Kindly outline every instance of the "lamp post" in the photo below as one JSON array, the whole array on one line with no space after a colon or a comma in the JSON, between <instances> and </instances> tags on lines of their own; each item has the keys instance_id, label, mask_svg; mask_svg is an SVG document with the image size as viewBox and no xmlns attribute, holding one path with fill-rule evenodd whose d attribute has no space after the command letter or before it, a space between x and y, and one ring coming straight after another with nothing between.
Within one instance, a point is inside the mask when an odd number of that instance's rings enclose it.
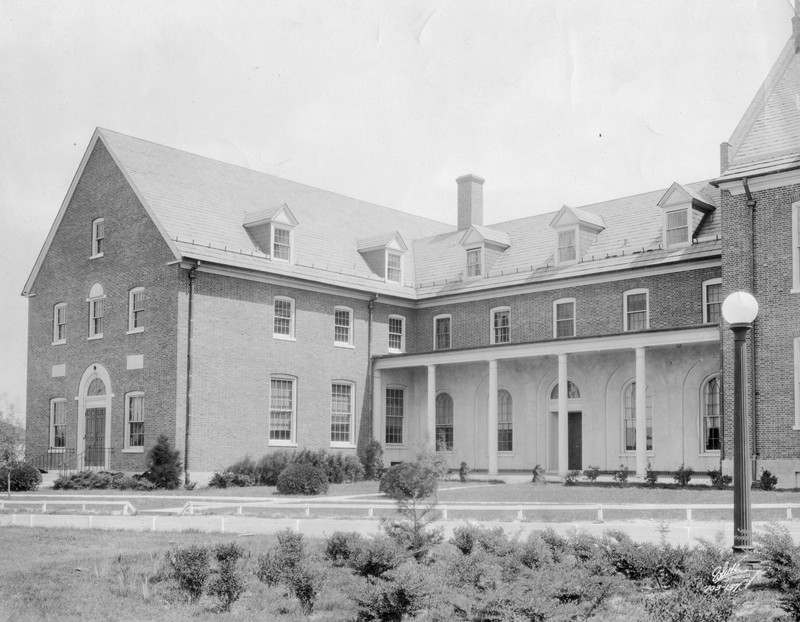
<instances>
[{"instance_id":1,"label":"lamp post","mask_svg":"<svg viewBox=\"0 0 800 622\"><path fill-rule=\"evenodd\" d=\"M750 293L740 291L730 294L723 303L721 311L734 335L734 473L734 552L745 553L752 550L752 531L750 494L751 476L748 466L749 439L748 414L748 405L746 397L747 375L747 361L745 355L746 336L758 313L758 303Z\"/></svg>"}]
</instances>

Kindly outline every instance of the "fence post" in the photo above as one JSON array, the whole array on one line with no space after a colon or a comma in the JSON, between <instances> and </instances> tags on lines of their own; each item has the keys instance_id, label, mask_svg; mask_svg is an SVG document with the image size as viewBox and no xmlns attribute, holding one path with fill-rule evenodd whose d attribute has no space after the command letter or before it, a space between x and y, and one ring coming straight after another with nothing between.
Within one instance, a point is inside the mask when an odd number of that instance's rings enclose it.
<instances>
[{"instance_id":1,"label":"fence post","mask_svg":"<svg viewBox=\"0 0 800 622\"><path fill-rule=\"evenodd\" d=\"M157 516L153 515L152 520L151 531L155 532L156 530L156 517Z\"/></svg>"},{"instance_id":2,"label":"fence post","mask_svg":"<svg viewBox=\"0 0 800 622\"><path fill-rule=\"evenodd\" d=\"M600 523L604 522L603 509L602 505L598 505L597 510L597 522L601 522Z\"/></svg>"},{"instance_id":3,"label":"fence post","mask_svg":"<svg viewBox=\"0 0 800 622\"><path fill-rule=\"evenodd\" d=\"M301 520L297 519L295 521L295 532L299 533L300 531L300 521Z\"/></svg>"},{"instance_id":4,"label":"fence post","mask_svg":"<svg viewBox=\"0 0 800 622\"><path fill-rule=\"evenodd\" d=\"M237 514L241 516L242 514L243 516L243 508L240 504L237 509Z\"/></svg>"},{"instance_id":5,"label":"fence post","mask_svg":"<svg viewBox=\"0 0 800 622\"><path fill-rule=\"evenodd\" d=\"M305 508L305 512L304 513L305 517L310 517L310 506L307 505Z\"/></svg>"},{"instance_id":6,"label":"fence post","mask_svg":"<svg viewBox=\"0 0 800 622\"><path fill-rule=\"evenodd\" d=\"M523 509L520 507L517 512L517 519L520 520L524 520L524 518Z\"/></svg>"},{"instance_id":7,"label":"fence post","mask_svg":"<svg viewBox=\"0 0 800 622\"><path fill-rule=\"evenodd\" d=\"M45 513L46 511L46 502L42 504L42 513Z\"/></svg>"},{"instance_id":8,"label":"fence post","mask_svg":"<svg viewBox=\"0 0 800 622\"><path fill-rule=\"evenodd\" d=\"M442 516L442 520L448 520L448 510L446 505L443 505L441 511Z\"/></svg>"},{"instance_id":9,"label":"fence post","mask_svg":"<svg viewBox=\"0 0 800 622\"><path fill-rule=\"evenodd\" d=\"M92 529L92 517L91 513L88 517L88 528L91 529Z\"/></svg>"},{"instance_id":10,"label":"fence post","mask_svg":"<svg viewBox=\"0 0 800 622\"><path fill-rule=\"evenodd\" d=\"M370 518L374 518L374 514L373 507L369 507L368 510L368 517Z\"/></svg>"},{"instance_id":11,"label":"fence post","mask_svg":"<svg viewBox=\"0 0 800 622\"><path fill-rule=\"evenodd\" d=\"M686 510L686 520L688 521L692 521L692 509L691 507L687 507Z\"/></svg>"},{"instance_id":12,"label":"fence post","mask_svg":"<svg viewBox=\"0 0 800 622\"><path fill-rule=\"evenodd\" d=\"M225 533L225 527L224 516L221 516L221 533Z\"/></svg>"},{"instance_id":13,"label":"fence post","mask_svg":"<svg viewBox=\"0 0 800 622\"><path fill-rule=\"evenodd\" d=\"M786 511L786 519L788 520L792 520L793 516L792 515L792 508L789 506L787 506Z\"/></svg>"}]
</instances>

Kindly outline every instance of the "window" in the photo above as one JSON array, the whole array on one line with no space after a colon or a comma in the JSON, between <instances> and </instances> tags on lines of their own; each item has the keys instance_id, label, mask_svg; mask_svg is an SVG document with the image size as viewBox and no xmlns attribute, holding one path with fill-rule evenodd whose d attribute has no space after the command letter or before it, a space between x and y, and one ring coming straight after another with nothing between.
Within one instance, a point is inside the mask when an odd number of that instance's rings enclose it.
<instances>
[{"instance_id":1,"label":"window","mask_svg":"<svg viewBox=\"0 0 800 622\"><path fill-rule=\"evenodd\" d=\"M271 444L281 445L293 444L294 436L296 406L295 399L295 383L293 379L283 378L272 378L270 388L270 406L269 439Z\"/></svg>"},{"instance_id":2,"label":"window","mask_svg":"<svg viewBox=\"0 0 800 622\"><path fill-rule=\"evenodd\" d=\"M467 249L467 276L468 278L481 276L482 272L481 262L482 258L482 249L480 248Z\"/></svg>"},{"instance_id":3,"label":"window","mask_svg":"<svg viewBox=\"0 0 800 622\"><path fill-rule=\"evenodd\" d=\"M491 309L492 330L491 337L491 343L496 344L509 343L510 339L510 309L506 307Z\"/></svg>"},{"instance_id":4,"label":"window","mask_svg":"<svg viewBox=\"0 0 800 622\"><path fill-rule=\"evenodd\" d=\"M666 241L668 247L689 242L688 219L688 212L685 208L677 211L667 212L666 216L667 220L667 234Z\"/></svg>"},{"instance_id":5,"label":"window","mask_svg":"<svg viewBox=\"0 0 800 622\"><path fill-rule=\"evenodd\" d=\"M387 252L386 257L386 281L401 284L402 274L402 257L400 254L392 252Z\"/></svg>"},{"instance_id":6,"label":"window","mask_svg":"<svg viewBox=\"0 0 800 622\"><path fill-rule=\"evenodd\" d=\"M624 392L624 445L625 451L636 451L636 382L631 382L626 388ZM652 436L652 396L648 387L646 395L646 436L647 440L646 447L646 451L652 451L653 447Z\"/></svg>"},{"instance_id":7,"label":"window","mask_svg":"<svg viewBox=\"0 0 800 622\"><path fill-rule=\"evenodd\" d=\"M503 452L509 452L513 450L513 423L512 400L511 395L505 390L499 390L497 394L498 406L498 451Z\"/></svg>"},{"instance_id":8,"label":"window","mask_svg":"<svg viewBox=\"0 0 800 622\"><path fill-rule=\"evenodd\" d=\"M793 276L792 293L800 292L800 203L795 203L792 207L792 254Z\"/></svg>"},{"instance_id":9,"label":"window","mask_svg":"<svg viewBox=\"0 0 800 622\"><path fill-rule=\"evenodd\" d=\"M385 442L388 444L401 444L403 440L404 395L404 389L398 388L386 388L386 433Z\"/></svg>"},{"instance_id":10,"label":"window","mask_svg":"<svg viewBox=\"0 0 800 622\"><path fill-rule=\"evenodd\" d=\"M140 392L130 393L126 394L125 419L125 432L124 443L125 449L136 451L144 451L144 395Z\"/></svg>"},{"instance_id":11,"label":"window","mask_svg":"<svg viewBox=\"0 0 800 622\"><path fill-rule=\"evenodd\" d=\"M51 414L50 419L51 423L50 436L50 449L63 450L66 448L66 400L60 398L51 400L50 405Z\"/></svg>"},{"instance_id":12,"label":"window","mask_svg":"<svg viewBox=\"0 0 800 622\"><path fill-rule=\"evenodd\" d=\"M450 314L445 316L438 316L434 317L434 350L449 349L451 346L451 318Z\"/></svg>"},{"instance_id":13,"label":"window","mask_svg":"<svg viewBox=\"0 0 800 622\"><path fill-rule=\"evenodd\" d=\"M554 338L573 337L576 333L576 326L575 299L560 299L553 302L554 332Z\"/></svg>"},{"instance_id":14,"label":"window","mask_svg":"<svg viewBox=\"0 0 800 622\"><path fill-rule=\"evenodd\" d=\"M352 310L346 307L336 307L334 313L334 339L335 345L342 346L352 346L353 342L352 327Z\"/></svg>"},{"instance_id":15,"label":"window","mask_svg":"<svg viewBox=\"0 0 800 622\"><path fill-rule=\"evenodd\" d=\"M289 262L291 259L291 230L273 226L273 251L272 258L275 260Z\"/></svg>"},{"instance_id":16,"label":"window","mask_svg":"<svg viewBox=\"0 0 800 622\"><path fill-rule=\"evenodd\" d=\"M702 394L702 426L703 452L715 451L719 451L721 447L720 422L721 424L720 407L720 381L718 375L711 378L704 384Z\"/></svg>"},{"instance_id":17,"label":"window","mask_svg":"<svg viewBox=\"0 0 800 622\"><path fill-rule=\"evenodd\" d=\"M577 257L576 248L576 231L574 230L562 231L558 233L558 264L575 261Z\"/></svg>"},{"instance_id":18,"label":"window","mask_svg":"<svg viewBox=\"0 0 800 622\"><path fill-rule=\"evenodd\" d=\"M703 283L703 319L704 323L719 323L721 319L721 305L722 301L721 292L721 279L712 279Z\"/></svg>"},{"instance_id":19,"label":"window","mask_svg":"<svg viewBox=\"0 0 800 622\"><path fill-rule=\"evenodd\" d=\"M129 294L129 323L128 332L143 332L145 323L145 292L144 288L140 287L131 290Z\"/></svg>"},{"instance_id":20,"label":"window","mask_svg":"<svg viewBox=\"0 0 800 622\"><path fill-rule=\"evenodd\" d=\"M273 334L274 338L283 339L294 339L295 335L294 326L294 300L286 297L276 297L274 300L274 319Z\"/></svg>"},{"instance_id":21,"label":"window","mask_svg":"<svg viewBox=\"0 0 800 622\"><path fill-rule=\"evenodd\" d=\"M625 315L624 320L625 324L624 331L630 331L643 330L649 328L648 292L645 288L640 290L632 290L624 293L624 311Z\"/></svg>"},{"instance_id":22,"label":"window","mask_svg":"<svg viewBox=\"0 0 800 622\"><path fill-rule=\"evenodd\" d=\"M793 428L795 430L800 430L800 337L796 337L793 342L794 350L794 380L795 402L795 422Z\"/></svg>"},{"instance_id":23,"label":"window","mask_svg":"<svg viewBox=\"0 0 800 622\"><path fill-rule=\"evenodd\" d=\"M104 219L100 218L94 220L92 224L92 252L91 257L93 258L103 256L104 250Z\"/></svg>"},{"instance_id":24,"label":"window","mask_svg":"<svg viewBox=\"0 0 800 622\"><path fill-rule=\"evenodd\" d=\"M579 389L576 384L572 381L568 379L567 386L567 399L580 399L581 395ZM559 383L556 383L551 391L550 398L552 400L557 400L559 396Z\"/></svg>"},{"instance_id":25,"label":"window","mask_svg":"<svg viewBox=\"0 0 800 622\"><path fill-rule=\"evenodd\" d=\"M453 451L453 404L451 396L446 393L440 393L436 399L436 451Z\"/></svg>"},{"instance_id":26,"label":"window","mask_svg":"<svg viewBox=\"0 0 800 622\"><path fill-rule=\"evenodd\" d=\"M53 345L58 344L62 344L66 342L66 311L67 307L66 303L61 303L54 306L53 319Z\"/></svg>"},{"instance_id":27,"label":"window","mask_svg":"<svg viewBox=\"0 0 800 622\"><path fill-rule=\"evenodd\" d=\"M353 388L352 384L347 383L333 383L331 391L331 435L330 439L332 444L344 444L351 445L353 442Z\"/></svg>"},{"instance_id":28,"label":"window","mask_svg":"<svg viewBox=\"0 0 800 622\"><path fill-rule=\"evenodd\" d=\"M103 334L103 325L104 301L106 297L100 284L97 283L92 286L87 301L89 305L89 339L93 339L102 338Z\"/></svg>"},{"instance_id":29,"label":"window","mask_svg":"<svg viewBox=\"0 0 800 622\"><path fill-rule=\"evenodd\" d=\"M405 338L404 327L405 319L401 316L389 316L388 322L389 336L389 341L388 348L390 352L402 353L405 349Z\"/></svg>"}]
</instances>

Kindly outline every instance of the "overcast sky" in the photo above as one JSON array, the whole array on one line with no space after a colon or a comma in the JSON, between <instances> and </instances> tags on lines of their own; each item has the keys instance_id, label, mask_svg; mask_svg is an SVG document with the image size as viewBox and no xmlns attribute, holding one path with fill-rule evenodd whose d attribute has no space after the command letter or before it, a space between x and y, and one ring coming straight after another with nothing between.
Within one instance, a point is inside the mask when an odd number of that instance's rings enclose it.
<instances>
[{"instance_id":1,"label":"overcast sky","mask_svg":"<svg viewBox=\"0 0 800 622\"><path fill-rule=\"evenodd\" d=\"M21 408L25 402L27 302L20 294L96 125L102 127L362 199L456 224L456 176L470 172L485 177L485 220L487 224L636 193L711 178L719 172L718 143L728 139L792 31L790 0L463 1L419 2L294 1L158 2L122 1L42 2L0 0L0 389Z\"/></svg>"}]
</instances>

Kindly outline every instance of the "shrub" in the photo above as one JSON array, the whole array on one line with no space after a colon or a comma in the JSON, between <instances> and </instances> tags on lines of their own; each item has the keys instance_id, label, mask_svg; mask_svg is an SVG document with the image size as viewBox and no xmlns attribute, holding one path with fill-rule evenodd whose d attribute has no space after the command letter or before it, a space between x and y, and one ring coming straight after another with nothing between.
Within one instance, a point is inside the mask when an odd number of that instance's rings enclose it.
<instances>
[{"instance_id":1,"label":"shrub","mask_svg":"<svg viewBox=\"0 0 800 622\"><path fill-rule=\"evenodd\" d=\"M154 483L146 479L122 475L114 478L111 484L112 488L120 490L130 490L149 491L155 489L156 487Z\"/></svg>"},{"instance_id":2,"label":"shrub","mask_svg":"<svg viewBox=\"0 0 800 622\"><path fill-rule=\"evenodd\" d=\"M717 468L706 471L710 481L711 485L721 490L726 488L732 483L732 476L727 474L723 475L721 469Z\"/></svg>"},{"instance_id":3,"label":"shrub","mask_svg":"<svg viewBox=\"0 0 800 622\"><path fill-rule=\"evenodd\" d=\"M60 476L53 484L54 489L71 490L90 489L142 490L146 491L155 489L155 484L146 478L139 476L125 476L122 472L92 471L86 471Z\"/></svg>"},{"instance_id":4,"label":"shrub","mask_svg":"<svg viewBox=\"0 0 800 622\"><path fill-rule=\"evenodd\" d=\"M363 450L359 455L364 472L364 478L368 480L377 480L381 478L384 469L383 464L383 449L380 442L373 439L364 446Z\"/></svg>"},{"instance_id":5,"label":"shrub","mask_svg":"<svg viewBox=\"0 0 800 622\"><path fill-rule=\"evenodd\" d=\"M256 568L255 573L257 578L262 582L269 586L273 586L278 584L284 579L284 567L281 562L279 554L275 551L269 551L257 557Z\"/></svg>"},{"instance_id":6,"label":"shrub","mask_svg":"<svg viewBox=\"0 0 800 622\"><path fill-rule=\"evenodd\" d=\"M299 600L303 614L307 616L311 614L318 594L323 584L325 572L318 564L307 561L295 567L288 580L288 586L290 590L295 596Z\"/></svg>"},{"instance_id":7,"label":"shrub","mask_svg":"<svg viewBox=\"0 0 800 622\"><path fill-rule=\"evenodd\" d=\"M532 483L538 484L539 483L545 483L545 470L540 464L536 464L532 471Z\"/></svg>"},{"instance_id":8,"label":"shrub","mask_svg":"<svg viewBox=\"0 0 800 622\"><path fill-rule=\"evenodd\" d=\"M770 582L773 588L780 590L781 594L778 603L780 607L789 613L793 620L800 621L800 546L796 545L787 529L782 526L768 525L765 532L758 533L755 538L757 555L761 558L764 575Z\"/></svg>"},{"instance_id":9,"label":"shrub","mask_svg":"<svg viewBox=\"0 0 800 622\"><path fill-rule=\"evenodd\" d=\"M758 481L758 484L761 489L765 491L770 491L774 490L777 484L778 480L777 476L775 476L769 471L762 468Z\"/></svg>"},{"instance_id":10,"label":"shrub","mask_svg":"<svg viewBox=\"0 0 800 622\"><path fill-rule=\"evenodd\" d=\"M291 461L292 452L286 451L278 451L267 454L260 459L257 466L258 480L258 485L273 486L277 485L277 480L282 471L286 468Z\"/></svg>"},{"instance_id":11,"label":"shrub","mask_svg":"<svg viewBox=\"0 0 800 622\"><path fill-rule=\"evenodd\" d=\"M420 500L435 494L438 488L437 473L428 465L417 462L405 462L390 467L384 474L380 482L379 491L397 500L406 500L411 499Z\"/></svg>"},{"instance_id":12,"label":"shrub","mask_svg":"<svg viewBox=\"0 0 800 622\"><path fill-rule=\"evenodd\" d=\"M656 471L652 469L649 461L647 464L645 476L645 483L650 487L654 487L657 483L658 479L658 475Z\"/></svg>"},{"instance_id":13,"label":"shrub","mask_svg":"<svg viewBox=\"0 0 800 622\"><path fill-rule=\"evenodd\" d=\"M278 542L277 547L258 557L257 562L256 575L258 579L268 585L275 585L282 582L287 583L295 568L302 564L306 558L305 545L302 534L294 532L288 528L276 533Z\"/></svg>"},{"instance_id":14,"label":"shrub","mask_svg":"<svg viewBox=\"0 0 800 622\"><path fill-rule=\"evenodd\" d=\"M420 566L409 563L388 572L387 581L369 582L360 593L355 594L359 622L375 621L386 622L400 622L415 615L424 609L431 603L435 589L435 578L428 572L421 571Z\"/></svg>"},{"instance_id":15,"label":"shrub","mask_svg":"<svg viewBox=\"0 0 800 622\"><path fill-rule=\"evenodd\" d=\"M238 475L245 475L250 477L255 482L259 479L258 464L248 455L223 471L228 472Z\"/></svg>"},{"instance_id":16,"label":"shrub","mask_svg":"<svg viewBox=\"0 0 800 622\"><path fill-rule=\"evenodd\" d=\"M318 467L302 463L294 463L287 466L280 475L277 480L277 489L280 494L295 495L317 495L326 493L329 485L324 471Z\"/></svg>"},{"instance_id":17,"label":"shrub","mask_svg":"<svg viewBox=\"0 0 800 622\"><path fill-rule=\"evenodd\" d=\"M644 601L645 608L653 622L724 622L730 619L734 613L735 600L729 593L721 592L719 596L710 596L690 586L686 585L670 592L658 595Z\"/></svg>"},{"instance_id":18,"label":"shrub","mask_svg":"<svg viewBox=\"0 0 800 622\"><path fill-rule=\"evenodd\" d=\"M172 571L172 577L177 581L179 589L186 593L189 601L194 602L198 600L202 594L204 585L209 573L209 556L207 547L192 545L188 547L176 549L169 554L169 560Z\"/></svg>"},{"instance_id":19,"label":"shrub","mask_svg":"<svg viewBox=\"0 0 800 622\"><path fill-rule=\"evenodd\" d=\"M226 543L220 543L214 547L213 553L218 565L216 572L217 576L209 586L208 593L221 599L223 611L230 611L231 606L241 595L245 589L245 580L243 571L239 565L239 561L244 555L244 550L236 542Z\"/></svg>"},{"instance_id":20,"label":"shrub","mask_svg":"<svg viewBox=\"0 0 800 622\"><path fill-rule=\"evenodd\" d=\"M399 566L406 557L404 553L393 540L384 536L377 536L370 539L361 539L355 542L347 562L348 566L358 575L364 577L381 577L387 572Z\"/></svg>"},{"instance_id":21,"label":"shrub","mask_svg":"<svg viewBox=\"0 0 800 622\"><path fill-rule=\"evenodd\" d=\"M255 485L255 481L252 475L244 473L236 473L231 471L215 472L208 484L211 487L225 488L232 487L242 487L253 486Z\"/></svg>"},{"instance_id":22,"label":"shrub","mask_svg":"<svg viewBox=\"0 0 800 622\"><path fill-rule=\"evenodd\" d=\"M691 480L694 471L692 467L686 467L683 463L679 468L673 475L673 479L678 486L684 487L688 485Z\"/></svg>"},{"instance_id":23,"label":"shrub","mask_svg":"<svg viewBox=\"0 0 800 622\"><path fill-rule=\"evenodd\" d=\"M567 539L560 535L551 528L548 528L540 533L540 537L548 547L555 562L561 562L571 552L569 544Z\"/></svg>"},{"instance_id":24,"label":"shrub","mask_svg":"<svg viewBox=\"0 0 800 622\"><path fill-rule=\"evenodd\" d=\"M327 454L324 468L330 483L349 483L359 481L364 479L364 469L358 458L354 455L334 454Z\"/></svg>"},{"instance_id":25,"label":"shrub","mask_svg":"<svg viewBox=\"0 0 800 622\"><path fill-rule=\"evenodd\" d=\"M443 451L433 451L422 449L417 451L416 458L416 462L423 470L433 472L437 480L441 480L446 479L450 471L447 453Z\"/></svg>"},{"instance_id":26,"label":"shrub","mask_svg":"<svg viewBox=\"0 0 800 622\"><path fill-rule=\"evenodd\" d=\"M468 481L468 475L470 470L466 462L462 461L459 468L459 478L460 482L464 483Z\"/></svg>"},{"instance_id":27,"label":"shrub","mask_svg":"<svg viewBox=\"0 0 800 622\"><path fill-rule=\"evenodd\" d=\"M37 468L32 465L25 462L18 461L14 461L0 466L0 489L5 490L9 484L9 475L10 477L10 489L15 492L24 491L33 491L37 489L42 480L41 474Z\"/></svg>"},{"instance_id":28,"label":"shrub","mask_svg":"<svg viewBox=\"0 0 800 622\"><path fill-rule=\"evenodd\" d=\"M578 478L581 474L581 471L577 470L573 470L566 473L564 479L564 484L568 486L572 486L576 484Z\"/></svg>"},{"instance_id":29,"label":"shrub","mask_svg":"<svg viewBox=\"0 0 800 622\"><path fill-rule=\"evenodd\" d=\"M630 472L627 466L621 464L618 470L614 472L613 478L615 482L617 482L622 486L626 486L628 482L628 478Z\"/></svg>"},{"instance_id":30,"label":"shrub","mask_svg":"<svg viewBox=\"0 0 800 622\"><path fill-rule=\"evenodd\" d=\"M325 559L331 561L334 566L345 566L363 539L358 532L348 532L336 531L326 540L325 553Z\"/></svg>"},{"instance_id":31,"label":"shrub","mask_svg":"<svg viewBox=\"0 0 800 622\"><path fill-rule=\"evenodd\" d=\"M172 448L170 441L165 435L160 435L156 444L148 454L147 467L157 488L174 489L179 487L182 468L180 461L180 451Z\"/></svg>"},{"instance_id":32,"label":"shrub","mask_svg":"<svg viewBox=\"0 0 800 622\"><path fill-rule=\"evenodd\" d=\"M464 554L468 555L479 549L494 555L502 557L512 553L515 547L515 543L509 541L504 530L500 527L492 528L484 527L474 524L469 524L455 528L450 542Z\"/></svg>"},{"instance_id":33,"label":"shrub","mask_svg":"<svg viewBox=\"0 0 800 622\"><path fill-rule=\"evenodd\" d=\"M585 476L588 481L596 481L599 475L600 470L598 466L592 466L590 465L587 469L583 471L583 475Z\"/></svg>"},{"instance_id":34,"label":"shrub","mask_svg":"<svg viewBox=\"0 0 800 622\"><path fill-rule=\"evenodd\" d=\"M532 569L539 569L548 566L553 563L553 554L549 545L537 532L531 532L526 540L518 549L518 553L519 561L525 566Z\"/></svg>"}]
</instances>

